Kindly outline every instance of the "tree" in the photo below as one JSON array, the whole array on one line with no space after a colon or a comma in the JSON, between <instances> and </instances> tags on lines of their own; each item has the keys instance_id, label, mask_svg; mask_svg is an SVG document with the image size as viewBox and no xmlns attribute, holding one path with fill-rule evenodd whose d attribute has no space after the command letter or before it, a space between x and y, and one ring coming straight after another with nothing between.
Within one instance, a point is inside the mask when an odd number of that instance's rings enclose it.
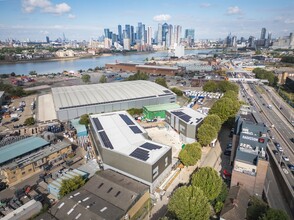
<instances>
[{"instance_id":1,"label":"tree","mask_svg":"<svg viewBox=\"0 0 294 220\"><path fill-rule=\"evenodd\" d=\"M83 114L85 115L81 115L79 122L79 124L88 125L89 123L89 115L87 114Z\"/></svg>"},{"instance_id":2,"label":"tree","mask_svg":"<svg viewBox=\"0 0 294 220\"><path fill-rule=\"evenodd\" d=\"M61 187L60 186L59 196L62 197L71 192L74 191L79 188L85 184L85 180L80 176L76 176L70 179L66 179L62 180Z\"/></svg>"},{"instance_id":3,"label":"tree","mask_svg":"<svg viewBox=\"0 0 294 220\"><path fill-rule=\"evenodd\" d=\"M89 83L91 78L92 77L88 74L83 74L82 77L82 81L85 83Z\"/></svg>"},{"instance_id":4,"label":"tree","mask_svg":"<svg viewBox=\"0 0 294 220\"><path fill-rule=\"evenodd\" d=\"M206 146L212 142L217 136L217 131L214 127L209 124L205 124L203 123L199 128L197 132L197 137L198 141L202 146Z\"/></svg>"},{"instance_id":5,"label":"tree","mask_svg":"<svg viewBox=\"0 0 294 220\"><path fill-rule=\"evenodd\" d=\"M214 81L210 81L206 82L203 86L203 91L210 92L217 92L218 88L218 86L216 82Z\"/></svg>"},{"instance_id":6,"label":"tree","mask_svg":"<svg viewBox=\"0 0 294 220\"><path fill-rule=\"evenodd\" d=\"M127 78L126 77L126 81L141 80L148 80L149 78L149 77L146 73L142 73L138 70L136 74L132 75Z\"/></svg>"},{"instance_id":7,"label":"tree","mask_svg":"<svg viewBox=\"0 0 294 220\"><path fill-rule=\"evenodd\" d=\"M16 75L15 72L11 72L10 76L11 75L13 77L17 76Z\"/></svg>"},{"instance_id":8,"label":"tree","mask_svg":"<svg viewBox=\"0 0 294 220\"><path fill-rule=\"evenodd\" d=\"M287 214L286 215L285 211L271 208L269 208L265 215L261 217L260 220L289 220L289 218Z\"/></svg>"},{"instance_id":9,"label":"tree","mask_svg":"<svg viewBox=\"0 0 294 220\"><path fill-rule=\"evenodd\" d=\"M156 83L164 87L168 88L166 81L164 78L158 77L160 78L156 78L155 83Z\"/></svg>"},{"instance_id":10,"label":"tree","mask_svg":"<svg viewBox=\"0 0 294 220\"><path fill-rule=\"evenodd\" d=\"M29 75L33 76L31 75L37 75L37 72L35 71L30 71L29 74Z\"/></svg>"},{"instance_id":11,"label":"tree","mask_svg":"<svg viewBox=\"0 0 294 220\"><path fill-rule=\"evenodd\" d=\"M199 145L200 144L196 142L191 144L186 144L184 148L184 149L181 150L179 154L179 158L184 165L187 166L192 166L196 164L201 157L201 146Z\"/></svg>"},{"instance_id":12,"label":"tree","mask_svg":"<svg viewBox=\"0 0 294 220\"><path fill-rule=\"evenodd\" d=\"M249 205L247 211L247 219L250 220L259 220L266 212L268 208L267 204L263 201L255 196L252 196L250 199Z\"/></svg>"},{"instance_id":13,"label":"tree","mask_svg":"<svg viewBox=\"0 0 294 220\"><path fill-rule=\"evenodd\" d=\"M238 99L238 93L234 92L236 91L230 90L226 92L225 92L222 98L229 98L233 100L236 99Z\"/></svg>"},{"instance_id":14,"label":"tree","mask_svg":"<svg viewBox=\"0 0 294 220\"><path fill-rule=\"evenodd\" d=\"M34 125L35 123L35 119L32 117L27 118L24 122L24 123L26 126L30 125Z\"/></svg>"},{"instance_id":15,"label":"tree","mask_svg":"<svg viewBox=\"0 0 294 220\"><path fill-rule=\"evenodd\" d=\"M171 90L172 91L178 96L182 96L183 94L183 92L179 89L175 87L171 88Z\"/></svg>"},{"instance_id":16,"label":"tree","mask_svg":"<svg viewBox=\"0 0 294 220\"><path fill-rule=\"evenodd\" d=\"M132 109L128 109L127 111L130 115L134 116L135 115L142 115L143 114L143 110L141 107L140 109L136 108L130 108Z\"/></svg>"},{"instance_id":17,"label":"tree","mask_svg":"<svg viewBox=\"0 0 294 220\"><path fill-rule=\"evenodd\" d=\"M222 187L222 182L223 182L221 178L218 174L213 168L209 167L203 167L192 176L192 186L199 187L203 192L206 196L209 201L212 201L218 197L221 191Z\"/></svg>"},{"instance_id":18,"label":"tree","mask_svg":"<svg viewBox=\"0 0 294 220\"><path fill-rule=\"evenodd\" d=\"M104 75L102 75L99 80L100 83L106 83L107 81L107 77Z\"/></svg>"},{"instance_id":19,"label":"tree","mask_svg":"<svg viewBox=\"0 0 294 220\"><path fill-rule=\"evenodd\" d=\"M212 203L213 206L216 213L219 213L222 209L225 201L228 194L228 189L226 183L225 184L222 180L222 186L221 191L219 195L217 197Z\"/></svg>"},{"instance_id":20,"label":"tree","mask_svg":"<svg viewBox=\"0 0 294 220\"><path fill-rule=\"evenodd\" d=\"M223 81L219 82L218 86L220 91L224 93L230 90L232 90L236 92L237 94L239 91L239 86L236 84L232 82L228 81Z\"/></svg>"},{"instance_id":21,"label":"tree","mask_svg":"<svg viewBox=\"0 0 294 220\"><path fill-rule=\"evenodd\" d=\"M215 128L217 132L219 132L221 128L222 124L222 122L219 116L215 114L211 114L204 118L203 123L203 124L207 124L210 125Z\"/></svg>"},{"instance_id":22,"label":"tree","mask_svg":"<svg viewBox=\"0 0 294 220\"><path fill-rule=\"evenodd\" d=\"M277 82L278 82L278 78L276 77L272 71L268 71L264 69L260 68L256 68L251 72L255 73L255 77L259 79L267 79L269 81L269 85L272 86L276 86Z\"/></svg>"},{"instance_id":23,"label":"tree","mask_svg":"<svg viewBox=\"0 0 294 220\"><path fill-rule=\"evenodd\" d=\"M209 219L210 213L210 206L206 197L202 190L200 188L193 186L184 186L177 189L171 198L168 204L168 209L171 214L178 219L183 220L198 219L205 220Z\"/></svg>"}]
</instances>

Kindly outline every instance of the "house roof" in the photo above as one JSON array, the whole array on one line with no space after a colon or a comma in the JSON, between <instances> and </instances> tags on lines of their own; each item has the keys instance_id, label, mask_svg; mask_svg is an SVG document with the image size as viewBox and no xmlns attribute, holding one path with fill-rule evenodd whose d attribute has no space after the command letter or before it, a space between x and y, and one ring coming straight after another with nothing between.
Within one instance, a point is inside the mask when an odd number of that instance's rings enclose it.
<instances>
[{"instance_id":1,"label":"house roof","mask_svg":"<svg viewBox=\"0 0 294 220\"><path fill-rule=\"evenodd\" d=\"M248 204L250 196L250 194L240 185L236 186L231 187L223 208L220 215L221 219L230 220L242 220L246 219L246 216Z\"/></svg>"},{"instance_id":2,"label":"house roof","mask_svg":"<svg viewBox=\"0 0 294 220\"><path fill-rule=\"evenodd\" d=\"M39 137L30 137L5 146L0 148L0 164L1 164L13 159L29 152L45 146L50 144L50 143L43 139Z\"/></svg>"}]
</instances>

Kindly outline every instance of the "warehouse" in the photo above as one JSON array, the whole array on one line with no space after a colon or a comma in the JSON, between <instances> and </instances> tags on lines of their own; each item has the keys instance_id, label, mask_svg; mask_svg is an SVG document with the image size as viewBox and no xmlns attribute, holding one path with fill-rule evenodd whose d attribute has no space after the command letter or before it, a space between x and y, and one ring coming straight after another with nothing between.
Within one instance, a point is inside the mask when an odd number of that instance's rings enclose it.
<instances>
[{"instance_id":1,"label":"warehouse","mask_svg":"<svg viewBox=\"0 0 294 220\"><path fill-rule=\"evenodd\" d=\"M73 119L85 114L110 112L114 111L125 110L132 108L141 108L146 105L151 105L176 102L176 95L168 89L150 81L138 80L140 81L131 81L114 83L96 84L52 88L53 99L58 119L62 121Z\"/></svg>"},{"instance_id":2,"label":"warehouse","mask_svg":"<svg viewBox=\"0 0 294 220\"><path fill-rule=\"evenodd\" d=\"M192 143L196 141L196 133L202 122L205 117L205 115L190 108L184 107L183 108L172 110L167 110L166 113L166 122L174 129L179 133L181 141L185 143Z\"/></svg>"},{"instance_id":3,"label":"warehouse","mask_svg":"<svg viewBox=\"0 0 294 220\"><path fill-rule=\"evenodd\" d=\"M165 119L166 114L165 114L167 109L168 110L177 109L181 107L178 104L174 103L167 103L165 104L154 105L146 106L143 107L143 111L144 117L150 120L157 119Z\"/></svg>"},{"instance_id":4,"label":"warehouse","mask_svg":"<svg viewBox=\"0 0 294 220\"><path fill-rule=\"evenodd\" d=\"M104 164L105 169L109 168L128 176L150 186L151 192L167 177L171 170L172 151L170 147L150 141L147 133L126 111L122 111L118 112L90 115L90 138L95 149L102 159Z\"/></svg>"}]
</instances>

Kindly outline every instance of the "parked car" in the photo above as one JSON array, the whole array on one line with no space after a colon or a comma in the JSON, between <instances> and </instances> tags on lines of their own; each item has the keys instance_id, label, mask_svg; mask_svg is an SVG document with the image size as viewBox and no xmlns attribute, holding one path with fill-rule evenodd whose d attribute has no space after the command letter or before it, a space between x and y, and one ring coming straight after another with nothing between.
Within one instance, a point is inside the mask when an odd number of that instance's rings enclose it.
<instances>
[{"instance_id":1,"label":"parked car","mask_svg":"<svg viewBox=\"0 0 294 220\"><path fill-rule=\"evenodd\" d=\"M286 156L282 156L283 160L287 161L288 163L289 159L287 156Z\"/></svg>"},{"instance_id":2,"label":"parked car","mask_svg":"<svg viewBox=\"0 0 294 220\"><path fill-rule=\"evenodd\" d=\"M288 164L289 169L292 171L294 171L294 165L292 164Z\"/></svg>"},{"instance_id":3,"label":"parked car","mask_svg":"<svg viewBox=\"0 0 294 220\"><path fill-rule=\"evenodd\" d=\"M276 150L272 150L272 152L276 155L278 155L280 153Z\"/></svg>"},{"instance_id":4,"label":"parked car","mask_svg":"<svg viewBox=\"0 0 294 220\"><path fill-rule=\"evenodd\" d=\"M231 155L231 151L227 151L227 149L224 153L224 155L230 156Z\"/></svg>"}]
</instances>

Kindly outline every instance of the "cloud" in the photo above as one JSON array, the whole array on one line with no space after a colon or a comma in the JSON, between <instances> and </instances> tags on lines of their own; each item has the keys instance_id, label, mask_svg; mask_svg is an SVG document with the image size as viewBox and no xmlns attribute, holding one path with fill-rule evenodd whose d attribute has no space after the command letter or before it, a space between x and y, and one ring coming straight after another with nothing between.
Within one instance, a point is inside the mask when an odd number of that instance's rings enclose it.
<instances>
[{"instance_id":1,"label":"cloud","mask_svg":"<svg viewBox=\"0 0 294 220\"><path fill-rule=\"evenodd\" d=\"M239 7L237 6L231 6L233 7L229 7L227 10L227 15L232 15L241 14L242 13Z\"/></svg>"},{"instance_id":2,"label":"cloud","mask_svg":"<svg viewBox=\"0 0 294 220\"><path fill-rule=\"evenodd\" d=\"M161 15L157 15L153 17L153 20L158 22L161 21L167 21L171 19L171 16L168 14L159 14Z\"/></svg>"},{"instance_id":3,"label":"cloud","mask_svg":"<svg viewBox=\"0 0 294 220\"><path fill-rule=\"evenodd\" d=\"M28 13L32 13L35 9L39 9L43 12L45 13L60 14L58 15L69 12L71 9L71 7L66 3L55 4L55 5L49 0L22 0L22 7L24 12Z\"/></svg>"},{"instance_id":4,"label":"cloud","mask_svg":"<svg viewBox=\"0 0 294 220\"><path fill-rule=\"evenodd\" d=\"M294 24L294 19L286 19L285 22L287 24Z\"/></svg>"},{"instance_id":5,"label":"cloud","mask_svg":"<svg viewBox=\"0 0 294 220\"><path fill-rule=\"evenodd\" d=\"M203 3L199 6L202 8L207 8L211 6L211 4L209 3Z\"/></svg>"},{"instance_id":6,"label":"cloud","mask_svg":"<svg viewBox=\"0 0 294 220\"><path fill-rule=\"evenodd\" d=\"M73 19L77 17L73 14L68 14L68 18L71 19Z\"/></svg>"}]
</instances>

